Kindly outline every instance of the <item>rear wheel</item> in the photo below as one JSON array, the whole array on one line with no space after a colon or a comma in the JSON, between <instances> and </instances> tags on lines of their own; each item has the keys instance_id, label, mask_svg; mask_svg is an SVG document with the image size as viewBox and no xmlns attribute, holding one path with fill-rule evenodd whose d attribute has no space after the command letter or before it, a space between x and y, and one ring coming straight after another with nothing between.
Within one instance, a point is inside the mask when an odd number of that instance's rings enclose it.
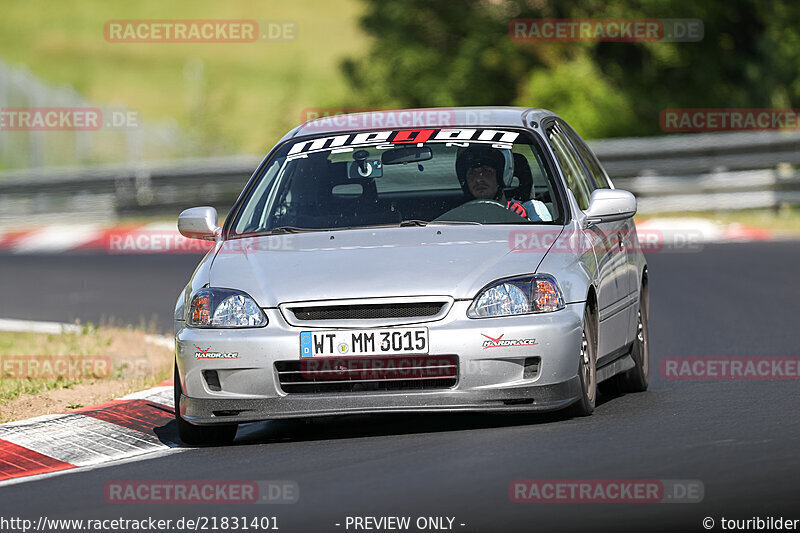
<instances>
[{"instance_id":1,"label":"rear wheel","mask_svg":"<svg viewBox=\"0 0 800 533\"><path fill-rule=\"evenodd\" d=\"M238 424L231 424L207 426L194 425L184 420L180 415L179 403L182 392L179 374L176 363L174 370L174 385L175 417L180 438L185 444L194 445L222 445L231 443L234 439L238 428Z\"/></svg>"},{"instance_id":2,"label":"rear wheel","mask_svg":"<svg viewBox=\"0 0 800 533\"><path fill-rule=\"evenodd\" d=\"M578 372L581 386L581 395L578 401L570 406L569 411L572 416L586 416L591 415L595 408L597 388L596 377L596 358L597 348L596 325L587 305L584 315Z\"/></svg>"},{"instance_id":3,"label":"rear wheel","mask_svg":"<svg viewBox=\"0 0 800 533\"><path fill-rule=\"evenodd\" d=\"M646 284L640 297L639 308L637 319L637 332L631 350L631 357L635 365L632 369L617 375L600 384L600 390L603 394L614 395L629 392L642 392L647 390L649 383L649 354L648 303Z\"/></svg>"}]
</instances>

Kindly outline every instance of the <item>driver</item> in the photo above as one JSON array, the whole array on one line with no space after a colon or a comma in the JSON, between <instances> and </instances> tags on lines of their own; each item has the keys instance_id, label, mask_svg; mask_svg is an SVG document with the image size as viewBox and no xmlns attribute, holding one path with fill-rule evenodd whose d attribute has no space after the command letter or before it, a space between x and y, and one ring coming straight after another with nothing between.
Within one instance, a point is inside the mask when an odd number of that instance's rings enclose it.
<instances>
[{"instance_id":1,"label":"driver","mask_svg":"<svg viewBox=\"0 0 800 533\"><path fill-rule=\"evenodd\" d=\"M505 164L505 157L497 150L483 146L471 146L459 152L456 161L456 172L462 187L467 194L477 200L493 200L499 202L522 217L527 218L527 210L521 203L515 200L509 201L505 198L503 179Z\"/></svg>"}]
</instances>

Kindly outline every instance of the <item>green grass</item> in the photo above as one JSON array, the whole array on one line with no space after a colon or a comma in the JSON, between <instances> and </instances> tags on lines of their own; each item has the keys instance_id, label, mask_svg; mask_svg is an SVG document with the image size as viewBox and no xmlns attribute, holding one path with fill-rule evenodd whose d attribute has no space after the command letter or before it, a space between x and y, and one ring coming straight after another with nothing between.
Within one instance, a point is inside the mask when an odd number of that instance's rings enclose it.
<instances>
[{"instance_id":1,"label":"green grass","mask_svg":"<svg viewBox=\"0 0 800 533\"><path fill-rule=\"evenodd\" d=\"M299 2L268 0L191 0L144 0L123 3L92 0L69 2L31 0L24 2L3 2L0 24L0 58L12 66L25 64L35 75L51 86L70 85L95 104L106 106L123 105L140 112L145 121L153 122L173 118L206 152L262 154L285 132L299 123L303 108L343 105L349 93L339 69L340 60L349 55L360 55L368 40L356 27L361 8L360 0L306 0ZM297 21L298 38L287 42L222 43L117 43L105 41L103 30L105 21L132 19L240 19Z\"/></svg>"},{"instance_id":2,"label":"green grass","mask_svg":"<svg viewBox=\"0 0 800 533\"><path fill-rule=\"evenodd\" d=\"M79 333L48 334L17 332L0 332L0 404L16 399L23 394L36 394L55 389L68 389L83 383L91 384L107 379L147 385L151 385L169 377L171 369L171 352L163 348L148 345L143 341L144 331L125 328L99 327L89 324L82 327ZM16 356L33 356L42 357L41 361L49 361L51 365L60 356L74 356L90 358L94 356L103 357L109 366L105 372L94 373L90 371L76 377L64 376L53 378L23 370L24 376L19 375L20 368L29 369L26 363ZM131 363L145 357L149 354L158 354L161 364L152 369L152 374L142 376Z\"/></svg>"},{"instance_id":3,"label":"green grass","mask_svg":"<svg viewBox=\"0 0 800 533\"><path fill-rule=\"evenodd\" d=\"M83 381L75 379L72 380L59 378L57 379L16 379L2 378L0 381L0 407L4 401L15 400L23 394L30 394L34 395L51 390L56 389L71 388L75 385Z\"/></svg>"},{"instance_id":4,"label":"green grass","mask_svg":"<svg viewBox=\"0 0 800 533\"><path fill-rule=\"evenodd\" d=\"M80 356L101 355L103 350L112 342L90 327L84 327L82 333L57 335L15 332L0 333L0 401L17 399L21 394L37 394L48 390L72 387L82 381L81 379L55 378L17 378L6 367L13 368L13 361L5 361L9 356L54 355L75 355Z\"/></svg>"}]
</instances>

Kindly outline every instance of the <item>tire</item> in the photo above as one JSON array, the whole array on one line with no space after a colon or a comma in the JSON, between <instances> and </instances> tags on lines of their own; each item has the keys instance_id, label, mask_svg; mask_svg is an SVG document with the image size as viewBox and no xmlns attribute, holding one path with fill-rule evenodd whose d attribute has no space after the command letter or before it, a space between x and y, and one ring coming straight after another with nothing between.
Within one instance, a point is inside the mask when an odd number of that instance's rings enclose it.
<instances>
[{"instance_id":1,"label":"tire","mask_svg":"<svg viewBox=\"0 0 800 533\"><path fill-rule=\"evenodd\" d=\"M174 388L175 410L175 418L178 428L178 432L181 440L188 445L221 445L230 444L234 439L238 428L238 424L231 424L207 426L194 425L186 421L180 416L179 403L182 392L180 378L176 364L174 370Z\"/></svg>"},{"instance_id":2,"label":"tire","mask_svg":"<svg viewBox=\"0 0 800 533\"><path fill-rule=\"evenodd\" d=\"M637 319L637 334L631 349L631 356L635 364L634 368L615 376L599 385L601 393L609 395L616 395L622 393L628 393L643 392L647 390L649 383L649 368L650 364L649 345L648 311L649 306L647 289L645 284L640 297L639 308Z\"/></svg>"},{"instance_id":3,"label":"tire","mask_svg":"<svg viewBox=\"0 0 800 533\"><path fill-rule=\"evenodd\" d=\"M582 337L578 371L581 387L581 397L567 409L572 416L588 416L592 414L595 408L597 394L596 371L597 338L595 321L587 306L584 312Z\"/></svg>"}]
</instances>

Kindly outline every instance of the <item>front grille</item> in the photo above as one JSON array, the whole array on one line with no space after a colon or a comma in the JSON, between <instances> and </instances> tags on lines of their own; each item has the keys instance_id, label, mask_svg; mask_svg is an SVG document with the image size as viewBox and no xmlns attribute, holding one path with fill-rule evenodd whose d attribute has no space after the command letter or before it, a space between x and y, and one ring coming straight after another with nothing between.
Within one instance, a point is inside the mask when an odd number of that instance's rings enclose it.
<instances>
[{"instance_id":1,"label":"front grille","mask_svg":"<svg viewBox=\"0 0 800 533\"><path fill-rule=\"evenodd\" d=\"M458 357L453 355L437 356L412 356L335 358L331 357L309 358L292 361L281 361L274 363L283 392L291 394L426 390L446 389L454 386L458 379Z\"/></svg>"},{"instance_id":2,"label":"front grille","mask_svg":"<svg viewBox=\"0 0 800 533\"><path fill-rule=\"evenodd\" d=\"M414 302L411 303L375 304L289 307L290 310L298 320L308 321L323 320L362 320L396 318L432 317L438 314L446 304L446 302Z\"/></svg>"}]
</instances>

